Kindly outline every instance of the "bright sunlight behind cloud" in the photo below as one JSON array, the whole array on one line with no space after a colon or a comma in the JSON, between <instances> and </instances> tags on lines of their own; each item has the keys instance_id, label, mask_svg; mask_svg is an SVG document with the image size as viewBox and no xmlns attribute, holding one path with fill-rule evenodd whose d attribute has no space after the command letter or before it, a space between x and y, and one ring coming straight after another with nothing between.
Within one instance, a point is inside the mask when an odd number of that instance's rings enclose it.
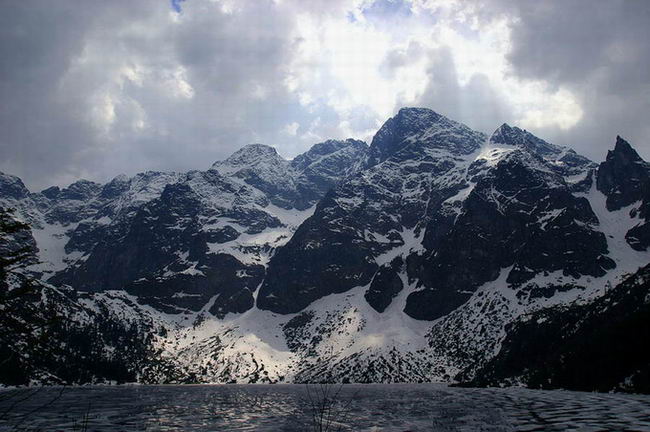
<instances>
[{"instance_id":1,"label":"bright sunlight behind cloud","mask_svg":"<svg viewBox=\"0 0 650 432\"><path fill-rule=\"evenodd\" d=\"M63 185L81 177L104 181L123 171L200 169L253 141L276 146L280 153L290 158L324 139L350 137L370 140L380 125L402 106L425 106L489 134L503 122L527 128L546 139L572 147L599 161L617 133L637 142L650 139L650 128L644 115L649 108L648 79L633 71L647 70L650 54L644 44L648 31L641 17L645 2L613 1L599 9L587 3L569 15L560 2L484 0L468 1L442 0L221 0L81 2L61 0L54 9L41 0L8 4L2 19L1 49L7 65L0 74L3 98L13 103L0 112L1 139L0 170L23 176L32 187L43 187L54 181Z\"/></svg>"}]
</instances>

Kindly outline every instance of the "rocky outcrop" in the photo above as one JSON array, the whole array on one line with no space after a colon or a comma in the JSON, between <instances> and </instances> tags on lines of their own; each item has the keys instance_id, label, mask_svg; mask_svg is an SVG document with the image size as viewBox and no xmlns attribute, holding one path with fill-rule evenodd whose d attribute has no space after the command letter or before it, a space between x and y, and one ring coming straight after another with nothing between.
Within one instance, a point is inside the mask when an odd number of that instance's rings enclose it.
<instances>
[{"instance_id":1,"label":"rocky outcrop","mask_svg":"<svg viewBox=\"0 0 650 432\"><path fill-rule=\"evenodd\" d=\"M373 138L368 155L368 167L381 163L411 144L416 143L420 147L445 149L455 154L467 154L472 152L480 145L483 138L480 133L474 132L466 126L449 119L429 109L423 108L401 108L396 116L386 121Z\"/></svg>"},{"instance_id":2,"label":"rocky outcrop","mask_svg":"<svg viewBox=\"0 0 650 432\"><path fill-rule=\"evenodd\" d=\"M132 177L119 176L104 185L82 180L62 189L53 187L37 194L30 194L19 179L4 175L6 193L3 198L17 203L33 223L36 237L42 241L41 255L49 265L42 266L44 276L57 285L67 284L83 291L99 292L108 290L125 289L145 303L170 313L200 310L206 306L215 316L243 312L254 306L253 293L261 282L265 272L264 267L275 247L286 242L302 220L311 213L310 209L332 187L358 170L365 160L366 144L357 140L337 141L331 140L314 146L311 150L291 161L284 160L272 147L256 144L246 146L225 160L215 163L210 170L179 173L145 172Z\"/></svg>"},{"instance_id":3,"label":"rocky outcrop","mask_svg":"<svg viewBox=\"0 0 650 432\"><path fill-rule=\"evenodd\" d=\"M586 305L545 309L524 318L509 326L503 346L498 355L484 366L467 385L496 386L518 383L534 388L559 388L586 391L625 391L650 393L650 352L644 336L650 329L650 266L646 266L594 302Z\"/></svg>"},{"instance_id":4,"label":"rocky outcrop","mask_svg":"<svg viewBox=\"0 0 650 432\"><path fill-rule=\"evenodd\" d=\"M466 183L463 177L465 169L464 163L485 139L484 135L427 109L403 109L380 129L370 146L368 168L338 185L320 201L313 215L296 232L289 242L273 256L257 300L258 307L280 313L297 312L315 300L333 293L344 292L356 286L368 284L391 250L402 248L405 256L411 248L419 248L418 236L422 235L427 221L446 198L454 195Z\"/></svg>"},{"instance_id":5,"label":"rocky outcrop","mask_svg":"<svg viewBox=\"0 0 650 432\"><path fill-rule=\"evenodd\" d=\"M632 248L639 251L647 250L650 246L650 164L643 160L627 141L618 136L614 150L608 152L606 160L598 167L597 185L598 189L607 196L607 208L612 212L636 203L638 206L630 210L631 214L640 219L639 223L628 231L626 239Z\"/></svg>"},{"instance_id":6,"label":"rocky outcrop","mask_svg":"<svg viewBox=\"0 0 650 432\"><path fill-rule=\"evenodd\" d=\"M617 136L614 150L608 151L606 160L598 167L597 184L597 189L607 196L607 208L611 211L620 209L640 200L650 179L650 164L642 160L638 154L627 141Z\"/></svg>"},{"instance_id":7,"label":"rocky outcrop","mask_svg":"<svg viewBox=\"0 0 650 432\"><path fill-rule=\"evenodd\" d=\"M23 199L27 197L29 193L28 189L25 186L21 179L15 176L2 173L0 173L0 194L3 198L8 199L18 200Z\"/></svg>"},{"instance_id":8,"label":"rocky outcrop","mask_svg":"<svg viewBox=\"0 0 650 432\"><path fill-rule=\"evenodd\" d=\"M52 343L76 349L88 358L78 341L93 340L93 351L110 365L129 369L127 376L96 371L97 377L184 382L304 382L344 381L377 382L449 381L461 371L468 381L499 352L523 353L525 344L509 324L553 306L559 317L569 305L589 304L650 261L648 165L621 139L600 167L572 150L546 142L524 130L504 124L489 137L425 108L404 108L382 126L368 147L361 140L324 141L290 161L282 158L274 148L259 144L249 145L207 170L181 173L145 172L131 177L119 176L104 185L81 181L66 188L55 187L31 194L17 178L0 177L0 206L15 208L18 216L33 227L30 234L11 242L38 248L37 259L23 274L57 285L37 302L37 310L51 298L54 309L78 314L74 342L57 333ZM145 348L132 358L125 351L131 342ZM56 347L56 359L47 358L58 368L64 354ZM570 312L567 319L572 329L581 326ZM536 335L536 327L530 324L522 335ZM89 367L74 355L71 364ZM570 358L570 351L557 351L562 358ZM130 360L121 363L111 352ZM618 297L607 304L614 309Z\"/></svg>"},{"instance_id":9,"label":"rocky outcrop","mask_svg":"<svg viewBox=\"0 0 650 432\"><path fill-rule=\"evenodd\" d=\"M468 300L478 287L497 278L503 268L512 267L506 279L507 284L518 285L529 281L537 275L561 270L564 275L578 278L583 275L602 276L616 265L607 255L608 251L605 236L597 230L598 220L586 199L574 196L563 176L566 167L557 168L544 157L560 154L554 148L538 139L530 140L528 133L506 125L498 129L490 140L491 147L506 146L505 153L487 172L473 178L477 183L468 194L453 225L448 227L446 234L437 234L435 253L411 266L411 273L421 280L423 289L410 294L405 311L414 318L432 320L447 314ZM488 162L480 158L470 166L469 173L476 171ZM584 170L590 163L582 163Z\"/></svg>"},{"instance_id":10,"label":"rocky outcrop","mask_svg":"<svg viewBox=\"0 0 650 432\"><path fill-rule=\"evenodd\" d=\"M392 301L399 293L405 287L400 275L404 263L402 257L396 257L388 266L384 266L379 269L375 275L368 289L364 295L365 300L378 312L384 312L386 308L390 305Z\"/></svg>"}]
</instances>

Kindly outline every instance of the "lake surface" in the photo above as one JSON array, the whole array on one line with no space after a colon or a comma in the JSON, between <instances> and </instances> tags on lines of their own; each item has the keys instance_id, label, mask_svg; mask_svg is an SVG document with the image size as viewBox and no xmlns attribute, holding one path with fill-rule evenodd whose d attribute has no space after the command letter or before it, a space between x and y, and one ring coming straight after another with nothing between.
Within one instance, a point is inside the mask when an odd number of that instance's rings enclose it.
<instances>
[{"instance_id":1,"label":"lake surface","mask_svg":"<svg viewBox=\"0 0 650 432\"><path fill-rule=\"evenodd\" d=\"M388 384L321 387L317 385L233 385L76 387L72 388L46 388L31 394L26 391L9 393L0 391L0 431L16 430L37 431L253 431L314 431L313 414L323 414L324 421L331 420L330 430L369 431L618 431L650 431L650 396L513 389L475 389L451 388L437 384ZM317 405L323 402L322 391L330 392L328 400L336 400L322 411Z\"/></svg>"}]
</instances>

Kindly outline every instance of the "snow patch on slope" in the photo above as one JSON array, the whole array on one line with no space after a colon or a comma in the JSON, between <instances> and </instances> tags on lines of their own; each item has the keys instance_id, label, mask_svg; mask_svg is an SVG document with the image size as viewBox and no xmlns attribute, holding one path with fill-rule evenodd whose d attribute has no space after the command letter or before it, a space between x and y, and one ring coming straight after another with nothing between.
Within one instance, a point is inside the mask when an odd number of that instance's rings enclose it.
<instances>
[{"instance_id":1,"label":"snow patch on slope","mask_svg":"<svg viewBox=\"0 0 650 432\"><path fill-rule=\"evenodd\" d=\"M613 285L622 281L625 275L633 273L650 262L650 251L637 251L631 248L624 237L628 231L642 221L639 217L631 217L629 212L640 203L635 203L615 211L609 211L606 207L606 196L598 191L595 183L587 194L576 194L579 196L583 196L589 200L591 206L599 221L599 228L606 236L609 252L608 256L616 262L616 268L603 277Z\"/></svg>"},{"instance_id":2,"label":"snow patch on slope","mask_svg":"<svg viewBox=\"0 0 650 432\"><path fill-rule=\"evenodd\" d=\"M74 252L70 254L65 253L65 246L69 239L67 232L73 231L77 224L65 226L58 224L51 224L43 223L41 228L31 230L38 248L38 258L40 262L29 268L37 271L41 271L49 275L64 269L73 262L80 258L82 254L78 252Z\"/></svg>"}]
</instances>

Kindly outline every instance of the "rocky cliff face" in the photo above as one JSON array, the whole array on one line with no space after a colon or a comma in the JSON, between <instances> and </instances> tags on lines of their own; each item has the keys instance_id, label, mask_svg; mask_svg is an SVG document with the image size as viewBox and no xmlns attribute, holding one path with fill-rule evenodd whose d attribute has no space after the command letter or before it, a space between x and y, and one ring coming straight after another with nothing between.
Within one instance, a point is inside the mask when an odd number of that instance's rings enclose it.
<instances>
[{"instance_id":1,"label":"rocky cliff face","mask_svg":"<svg viewBox=\"0 0 650 432\"><path fill-rule=\"evenodd\" d=\"M34 234L39 241L42 264L36 269L55 285L67 284L79 290L96 292L124 289L145 303L170 313L200 310L210 302L209 310L220 318L229 312L244 312L253 306L253 293L263 279L266 261L275 248L287 241L299 223L311 213L311 209L327 190L357 169L367 150L365 143L353 140L323 142L292 161L283 160L272 147L256 144L241 149L226 160L215 163L210 170L181 173L146 172L131 178L120 176L103 186L89 181L79 181L64 189L54 187L37 194L30 194L18 178L3 176L3 197L8 206L17 204L35 228Z\"/></svg>"},{"instance_id":2,"label":"rocky cliff face","mask_svg":"<svg viewBox=\"0 0 650 432\"><path fill-rule=\"evenodd\" d=\"M614 150L609 151L605 161L598 168L597 189L607 196L607 210L614 211L639 201L642 197L649 179L650 164L642 160L638 154L627 141L617 136Z\"/></svg>"},{"instance_id":3,"label":"rocky cliff face","mask_svg":"<svg viewBox=\"0 0 650 432\"><path fill-rule=\"evenodd\" d=\"M502 268L510 268L505 282L514 287L522 286L539 274L561 271L564 276L579 278L584 275L600 277L616 265L607 255L607 244L604 234L597 230L598 220L587 199L573 194L569 177L580 171L585 179L590 176L591 163L573 154L571 166L563 161L567 152L542 141L521 130L504 125L493 134L486 147L487 158L479 157L468 167L467 190L461 192L466 195L453 222L448 224L446 234L440 226L430 228L437 231L435 238L429 241L430 253L421 259L413 258L412 275L420 278L424 289L415 292L409 297L406 312L415 318L432 320L447 314L468 300L479 286L498 278Z\"/></svg>"},{"instance_id":4,"label":"rocky cliff face","mask_svg":"<svg viewBox=\"0 0 650 432\"><path fill-rule=\"evenodd\" d=\"M485 136L429 110L419 109L403 109L379 130L370 147L367 168L355 176L341 183L323 198L316 208L314 215L299 228L289 242L271 259L267 277L262 285L258 299L258 307L280 313L297 312L315 300L333 293L344 292L354 287L368 284L381 266L387 265L397 256L407 255L411 250L420 248L420 237L424 235L427 222L444 200L456 194L465 184L464 172L470 155L478 150Z\"/></svg>"},{"instance_id":5,"label":"rocky cliff face","mask_svg":"<svg viewBox=\"0 0 650 432\"><path fill-rule=\"evenodd\" d=\"M404 108L384 124L368 146L356 140L322 142L289 162L280 157L273 148L259 144L249 145L207 170L184 173L146 172L130 178L121 176L104 185L81 181L63 189L53 188L31 194L16 177L0 176L1 205L14 207L31 226L41 263L31 270L55 286L69 285L85 293L87 306L108 296L119 298L119 310L159 323L166 335L154 338L159 360L174 365L174 379L202 382L249 382L347 380L365 382L452 380L460 371L467 380L500 351L511 323L528 314L553 306L590 303L650 262L650 210L649 165L621 138L600 166L568 149L548 143L519 128L503 125L487 136L425 108Z\"/></svg>"},{"instance_id":6,"label":"rocky cliff face","mask_svg":"<svg viewBox=\"0 0 650 432\"><path fill-rule=\"evenodd\" d=\"M480 370L470 385L491 385L522 384L535 388L566 388L585 391L630 391L650 393L650 352L644 336L650 328L650 266L646 266L595 301L586 305L574 305L568 308L558 307L542 310L521 319L509 326L502 350Z\"/></svg>"},{"instance_id":7,"label":"rocky cliff face","mask_svg":"<svg viewBox=\"0 0 650 432\"><path fill-rule=\"evenodd\" d=\"M608 152L605 162L599 166L597 189L607 196L607 210L614 211L628 207L633 207L629 210L631 217L638 217L639 223L628 231L626 235L627 241L634 250L646 251L650 245L650 187L650 164L642 160L638 154L627 141L617 136L616 144L614 150Z\"/></svg>"}]
</instances>

